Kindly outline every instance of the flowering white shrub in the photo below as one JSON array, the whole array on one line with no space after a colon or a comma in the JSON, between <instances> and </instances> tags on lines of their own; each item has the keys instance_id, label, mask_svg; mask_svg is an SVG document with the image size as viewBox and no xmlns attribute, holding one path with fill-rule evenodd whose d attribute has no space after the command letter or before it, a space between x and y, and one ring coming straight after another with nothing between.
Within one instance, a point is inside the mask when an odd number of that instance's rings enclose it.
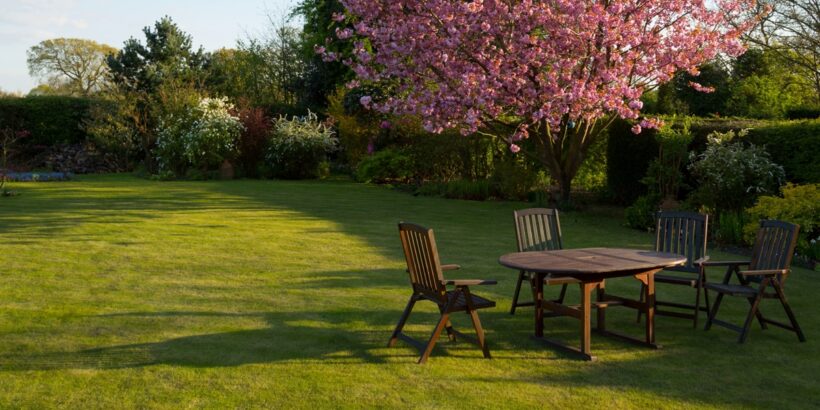
<instances>
[{"instance_id":1,"label":"flowering white shrub","mask_svg":"<svg viewBox=\"0 0 820 410\"><path fill-rule=\"evenodd\" d=\"M182 113L161 119L159 124L156 154L162 170L180 172L190 166L205 170L216 168L226 159L234 158L238 152L236 142L243 128L239 118L232 113L234 108L226 98L202 98L198 105L189 108Z\"/></svg>"},{"instance_id":2,"label":"flowering white shrub","mask_svg":"<svg viewBox=\"0 0 820 410\"><path fill-rule=\"evenodd\" d=\"M699 155L690 154L689 170L698 182L698 187L693 194L695 201L714 211L739 211L751 205L760 194L775 194L785 179L785 175L783 167L773 162L764 148L732 141L737 137L746 136L746 130L735 133L731 131L725 133L716 132L708 136L709 142L705 151Z\"/></svg>"},{"instance_id":3,"label":"flowering white shrub","mask_svg":"<svg viewBox=\"0 0 820 410\"><path fill-rule=\"evenodd\" d=\"M269 145L266 155L266 161L271 168L275 176L292 179L315 178L321 175L320 167L327 158L327 154L336 150L338 146L338 142L332 129L328 124L320 122L315 114L309 111L306 116L289 119L282 117L276 120L270 134Z\"/></svg>"}]
</instances>

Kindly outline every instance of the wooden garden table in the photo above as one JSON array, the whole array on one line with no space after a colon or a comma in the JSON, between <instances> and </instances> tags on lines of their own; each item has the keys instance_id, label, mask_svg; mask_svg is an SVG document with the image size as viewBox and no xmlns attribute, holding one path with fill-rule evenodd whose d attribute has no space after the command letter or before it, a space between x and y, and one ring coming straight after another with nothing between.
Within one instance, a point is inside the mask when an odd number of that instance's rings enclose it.
<instances>
[{"instance_id":1,"label":"wooden garden table","mask_svg":"<svg viewBox=\"0 0 820 410\"><path fill-rule=\"evenodd\" d=\"M575 249L510 253L499 257L499 263L505 267L534 273L535 299L535 338L557 347L579 354L587 360L596 360L590 351L591 325L591 307L598 307L597 324L597 332L654 348L660 348L655 342L654 321L654 307L655 293L654 274L666 268L684 264L687 259L683 256L644 250L609 248L583 248ZM620 305L640 310L646 314L646 333L644 341L606 330L605 315L606 308L613 305ZM578 318L581 322L581 341L580 350L559 342L544 338L544 308L558 314ZM581 293L581 302L579 306L568 306L544 299L544 279L549 275L556 277L571 277L580 281ZM605 289L605 280L611 278L632 276L645 285L644 301L630 299L606 294ZM591 302L591 291L597 287L597 302Z\"/></svg>"}]
</instances>

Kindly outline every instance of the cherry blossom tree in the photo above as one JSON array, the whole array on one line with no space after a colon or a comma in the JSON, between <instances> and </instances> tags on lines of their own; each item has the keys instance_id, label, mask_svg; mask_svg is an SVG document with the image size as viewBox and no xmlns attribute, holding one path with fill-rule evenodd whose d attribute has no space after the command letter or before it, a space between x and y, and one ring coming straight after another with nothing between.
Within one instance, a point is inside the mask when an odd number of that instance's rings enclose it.
<instances>
[{"instance_id":1,"label":"cherry blossom tree","mask_svg":"<svg viewBox=\"0 0 820 410\"><path fill-rule=\"evenodd\" d=\"M745 51L738 38L756 24L758 16L748 17L748 10L757 4L752 0L399 0L342 0L348 14L333 16L338 22L347 19L351 28L336 30L338 39L358 37L351 57L342 60L353 68L360 82L389 83L392 91L382 99L363 97L361 103L383 112L421 116L426 130L437 133L455 127L465 134L490 133L506 140L514 153L520 151L519 140L532 138L536 148L527 154L536 156L559 184L563 200L569 200L571 185L589 147L615 117L636 120L633 132L660 125L655 119L641 117L641 93L669 80L681 69L697 75L697 66L721 53L737 55ZM327 61L343 58L317 45L317 50ZM492 132L500 123L509 127L507 133ZM693 82L693 88L710 91Z\"/></svg>"}]
</instances>

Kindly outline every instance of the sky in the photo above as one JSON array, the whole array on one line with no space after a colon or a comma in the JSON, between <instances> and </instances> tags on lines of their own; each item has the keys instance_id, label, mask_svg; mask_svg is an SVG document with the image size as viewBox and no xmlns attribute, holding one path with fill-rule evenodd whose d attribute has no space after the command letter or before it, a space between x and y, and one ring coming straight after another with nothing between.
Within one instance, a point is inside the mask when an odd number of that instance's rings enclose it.
<instances>
[{"instance_id":1,"label":"sky","mask_svg":"<svg viewBox=\"0 0 820 410\"><path fill-rule=\"evenodd\" d=\"M195 47L201 45L208 51L235 46L237 39L264 33L268 26L268 15L278 19L284 18L297 0L57 0L0 0L0 91L26 93L40 82L29 76L26 61L26 50L44 40L63 37L88 39L120 48L125 40L131 37L144 40L141 29L152 24L167 14L186 32L192 36Z\"/></svg>"}]
</instances>

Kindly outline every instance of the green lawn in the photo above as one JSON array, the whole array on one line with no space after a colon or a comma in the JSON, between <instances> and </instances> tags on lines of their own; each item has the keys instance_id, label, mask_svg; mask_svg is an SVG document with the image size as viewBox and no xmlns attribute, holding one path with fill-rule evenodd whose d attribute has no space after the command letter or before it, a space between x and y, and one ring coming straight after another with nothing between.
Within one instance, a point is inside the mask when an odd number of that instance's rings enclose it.
<instances>
[{"instance_id":1,"label":"green lawn","mask_svg":"<svg viewBox=\"0 0 820 410\"><path fill-rule=\"evenodd\" d=\"M499 255L515 249L511 210L528 206L522 203L457 201L412 196L376 187L344 182L155 182L124 176L96 176L65 183L13 184L23 195L0 201L0 408L241 407L481 407L635 408L748 407L791 408L820 406L820 314L816 302L820 273L798 268L785 288L809 341L800 344L794 334L778 329L763 331L755 326L745 346L736 344L736 334L718 327L708 332L692 328L688 321L659 317L656 336L664 348L656 351L593 335L593 349L600 361L584 363L532 340L532 309L524 308L515 317L507 314L516 273L495 263ZM441 343L426 366L416 365L416 351L405 345L386 349L388 337L410 293L395 224L401 219L435 227L443 263L460 263L464 269L453 277L499 279L499 286L476 288L475 292L498 301L498 307L480 312L494 358L486 361L470 343ZM652 236L622 227L622 219L603 214L567 213L562 218L565 247L602 246L649 247ZM608 327L637 335L642 333L632 310L611 309ZM568 342L577 340L577 321L562 318L547 320L547 333ZM407 329L423 338L434 325L435 308L421 305ZM610 293L637 295L639 282L628 278L607 282ZM726 300L721 316L739 322L748 306L744 300ZM762 307L774 317L784 317L779 306L770 301ZM468 331L469 319L459 314L454 325ZM714 252L715 259L737 258ZM681 291L659 288L664 295Z\"/></svg>"}]
</instances>

